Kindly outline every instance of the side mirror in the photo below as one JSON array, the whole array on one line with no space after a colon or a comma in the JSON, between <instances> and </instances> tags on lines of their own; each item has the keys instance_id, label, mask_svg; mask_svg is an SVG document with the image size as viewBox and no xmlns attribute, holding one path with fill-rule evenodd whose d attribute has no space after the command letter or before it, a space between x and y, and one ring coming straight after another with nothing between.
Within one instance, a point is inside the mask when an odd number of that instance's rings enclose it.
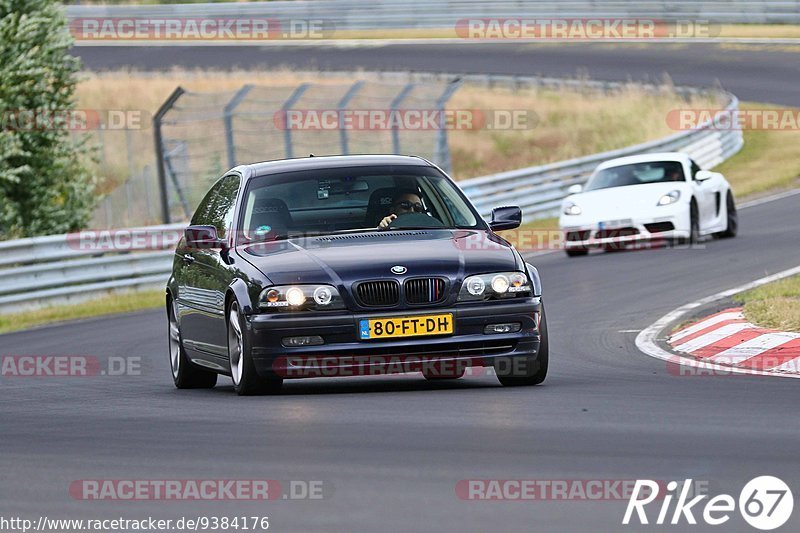
<instances>
[{"instance_id":1,"label":"side mirror","mask_svg":"<svg viewBox=\"0 0 800 533\"><path fill-rule=\"evenodd\" d=\"M493 209L492 212L491 222L488 224L493 231L499 231L513 229L519 227L522 221L522 211L520 207L516 206L506 206L504 207L498 207Z\"/></svg>"},{"instance_id":2,"label":"side mirror","mask_svg":"<svg viewBox=\"0 0 800 533\"><path fill-rule=\"evenodd\" d=\"M580 184L572 184L567 190L568 194L577 194L583 191L583 186Z\"/></svg>"},{"instance_id":3,"label":"side mirror","mask_svg":"<svg viewBox=\"0 0 800 533\"><path fill-rule=\"evenodd\" d=\"M700 182L706 181L710 179L714 176L714 173L710 171L706 170L700 170L695 173L694 179L695 181Z\"/></svg>"},{"instance_id":4,"label":"side mirror","mask_svg":"<svg viewBox=\"0 0 800 533\"><path fill-rule=\"evenodd\" d=\"M184 231L184 235L187 246L191 248L206 249L220 248L223 247L224 242L218 238L215 226L202 225L188 226Z\"/></svg>"}]
</instances>

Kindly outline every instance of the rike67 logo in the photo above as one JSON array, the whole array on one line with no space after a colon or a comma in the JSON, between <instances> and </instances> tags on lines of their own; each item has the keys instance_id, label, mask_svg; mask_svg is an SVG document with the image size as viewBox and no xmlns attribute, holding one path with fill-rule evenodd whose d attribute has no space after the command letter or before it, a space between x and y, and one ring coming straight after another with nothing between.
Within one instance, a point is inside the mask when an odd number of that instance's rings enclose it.
<instances>
[{"instance_id":1,"label":"rike67 logo","mask_svg":"<svg viewBox=\"0 0 800 533\"><path fill-rule=\"evenodd\" d=\"M694 525L698 523L696 513L706 524L715 526L726 524L736 510L737 502L732 495L720 494L705 500L710 497L706 494L697 495L689 499L693 481L687 478L682 485L675 481L670 481L667 485L667 493L660 501L660 507L654 522L652 512L649 517L645 508L659 498L659 484L652 480L637 480L630 498L622 521L622 525L637 524L687 524ZM777 477L769 476L759 476L749 481L740 492L738 499L738 510L744 520L751 526L760 530L773 530L785 524L791 516L794 504L792 492L786 483Z\"/></svg>"}]
</instances>

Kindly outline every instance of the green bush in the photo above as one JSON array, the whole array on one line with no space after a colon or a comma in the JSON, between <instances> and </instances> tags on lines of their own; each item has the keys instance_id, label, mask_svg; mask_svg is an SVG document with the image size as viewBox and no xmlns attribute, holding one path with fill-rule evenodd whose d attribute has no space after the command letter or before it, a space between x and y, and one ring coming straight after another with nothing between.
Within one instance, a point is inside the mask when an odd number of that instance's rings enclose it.
<instances>
[{"instance_id":1,"label":"green bush","mask_svg":"<svg viewBox=\"0 0 800 533\"><path fill-rule=\"evenodd\" d=\"M73 141L67 127L25 123L24 116L52 117L65 115L74 109L74 97L79 61L68 54L72 41L61 6L56 0L0 0L0 109L2 113L0 128L0 239L61 233L77 230L87 225L95 205L94 188L95 178L84 164L87 149L85 143Z\"/></svg>"}]
</instances>

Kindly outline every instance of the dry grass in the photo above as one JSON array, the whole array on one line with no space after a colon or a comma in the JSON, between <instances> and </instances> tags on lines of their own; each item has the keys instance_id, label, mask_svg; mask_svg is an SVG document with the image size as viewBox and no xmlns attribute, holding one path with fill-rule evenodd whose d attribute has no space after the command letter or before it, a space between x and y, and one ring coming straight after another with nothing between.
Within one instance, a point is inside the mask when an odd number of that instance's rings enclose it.
<instances>
[{"instance_id":1,"label":"dry grass","mask_svg":"<svg viewBox=\"0 0 800 533\"><path fill-rule=\"evenodd\" d=\"M713 101L707 98L697 98L687 101L675 93L668 83L656 92L648 91L637 85L630 85L618 92L602 94L590 90L578 91L533 90L513 92L507 89L495 89L491 92L475 87L465 87L456 94L448 107L456 109L474 109L527 110L538 118L533 128L518 131L456 130L449 134L455 176L459 179L554 162L624 147L676 133L667 126L665 117L671 109L686 107L700 106Z\"/></svg>"},{"instance_id":2,"label":"dry grass","mask_svg":"<svg viewBox=\"0 0 800 533\"><path fill-rule=\"evenodd\" d=\"M164 306L165 298L163 290L149 290L136 292L126 292L99 298L76 304L52 306L37 310L0 315L0 333L6 333L42 325L114 314L127 313L143 310L160 308Z\"/></svg>"},{"instance_id":3,"label":"dry grass","mask_svg":"<svg viewBox=\"0 0 800 533\"><path fill-rule=\"evenodd\" d=\"M558 224L558 218L548 218L530 221L525 223L516 229L498 232L500 235L514 245L516 249L522 253L526 253L547 251L561 246L561 234Z\"/></svg>"},{"instance_id":4,"label":"dry grass","mask_svg":"<svg viewBox=\"0 0 800 533\"><path fill-rule=\"evenodd\" d=\"M661 90L652 93L632 84L619 92L603 94L590 90L560 91L542 89L514 91L500 88L462 87L449 102L448 109L513 110L530 112L529 116L535 117L533 127L519 131L457 130L449 132L449 143L453 157L454 175L460 179L556 161L622 147L675 133L668 128L664 117L671 108L692 106L705 107L715 104L707 99L686 102L666 83ZM309 82L320 84L337 84L351 82L351 77L321 77L314 73L302 73L285 70L226 72L192 71L177 70L163 73L143 73L120 71L89 74L78 88L78 108L140 110L144 129L130 132L104 131L100 173L105 178L104 193L125 181L131 161L125 155L130 143L137 158L150 163L154 160L150 122L155 111L178 85L192 92L234 91L246 83L283 86Z\"/></svg>"},{"instance_id":5,"label":"dry grass","mask_svg":"<svg viewBox=\"0 0 800 533\"><path fill-rule=\"evenodd\" d=\"M745 130L743 134L744 138L744 147L739 153L714 169L724 174L731 184L735 193L740 198L772 190L790 188L797 184L800 173L800 130L771 130L767 131ZM741 109L776 109L780 106L751 103L742 103Z\"/></svg>"},{"instance_id":6,"label":"dry grass","mask_svg":"<svg viewBox=\"0 0 800 533\"><path fill-rule=\"evenodd\" d=\"M719 37L746 38L800 38L800 25L792 24L723 24L720 28Z\"/></svg>"},{"instance_id":7,"label":"dry grass","mask_svg":"<svg viewBox=\"0 0 800 533\"><path fill-rule=\"evenodd\" d=\"M800 276L793 276L740 294L735 297L736 301L744 304L744 315L752 322L758 325L783 331L800 332Z\"/></svg>"}]
</instances>

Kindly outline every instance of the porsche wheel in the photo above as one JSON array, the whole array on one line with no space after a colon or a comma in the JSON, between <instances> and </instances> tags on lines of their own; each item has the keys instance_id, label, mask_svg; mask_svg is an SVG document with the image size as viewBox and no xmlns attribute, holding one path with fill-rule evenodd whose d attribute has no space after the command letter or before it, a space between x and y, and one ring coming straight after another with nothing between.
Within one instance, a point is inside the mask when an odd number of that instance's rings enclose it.
<instances>
[{"instance_id":1,"label":"porsche wheel","mask_svg":"<svg viewBox=\"0 0 800 533\"><path fill-rule=\"evenodd\" d=\"M726 198L727 224L725 230L716 234L720 238L732 238L736 236L738 232L738 214L732 193L729 191Z\"/></svg>"}]
</instances>

